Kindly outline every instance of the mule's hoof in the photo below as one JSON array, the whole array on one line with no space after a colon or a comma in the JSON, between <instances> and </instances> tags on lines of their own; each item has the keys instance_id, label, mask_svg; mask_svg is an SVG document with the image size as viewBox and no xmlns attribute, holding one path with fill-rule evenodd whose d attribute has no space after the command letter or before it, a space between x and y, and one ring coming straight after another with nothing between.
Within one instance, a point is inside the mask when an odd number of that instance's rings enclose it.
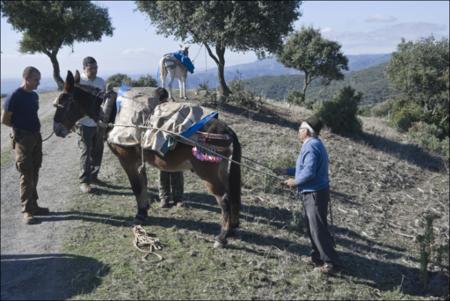
<instances>
[{"instance_id":1,"label":"mule's hoof","mask_svg":"<svg viewBox=\"0 0 450 301\"><path fill-rule=\"evenodd\" d=\"M225 244L221 242L217 241L215 241L213 247L216 249L220 248L224 248L225 246Z\"/></svg>"},{"instance_id":2,"label":"mule's hoof","mask_svg":"<svg viewBox=\"0 0 450 301\"><path fill-rule=\"evenodd\" d=\"M136 225L140 225L145 224L147 216L141 215L140 216L139 214L135 216L134 220L134 224Z\"/></svg>"}]
</instances>

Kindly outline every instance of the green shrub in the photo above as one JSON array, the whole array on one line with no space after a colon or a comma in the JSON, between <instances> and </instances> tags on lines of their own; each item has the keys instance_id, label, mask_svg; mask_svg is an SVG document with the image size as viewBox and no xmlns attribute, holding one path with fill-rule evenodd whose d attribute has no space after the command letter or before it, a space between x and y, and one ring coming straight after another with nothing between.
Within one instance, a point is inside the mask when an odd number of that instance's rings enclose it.
<instances>
[{"instance_id":1,"label":"green shrub","mask_svg":"<svg viewBox=\"0 0 450 301\"><path fill-rule=\"evenodd\" d=\"M157 82L152 76L148 75L144 75L135 80L136 81L132 80L130 84L134 87L156 87L158 86Z\"/></svg>"},{"instance_id":2,"label":"green shrub","mask_svg":"<svg viewBox=\"0 0 450 301\"><path fill-rule=\"evenodd\" d=\"M289 90L286 100L287 102L293 104L300 105L304 104L305 100L305 96L301 91L295 90L291 90L290 92Z\"/></svg>"},{"instance_id":3,"label":"green shrub","mask_svg":"<svg viewBox=\"0 0 450 301\"><path fill-rule=\"evenodd\" d=\"M443 139L439 139L438 137L441 136L442 129L433 124L428 124L424 122L417 122L412 124L408 131L409 136L413 139L414 142L423 147L427 149L448 157L449 155L449 138L448 136Z\"/></svg>"},{"instance_id":4,"label":"green shrub","mask_svg":"<svg viewBox=\"0 0 450 301\"><path fill-rule=\"evenodd\" d=\"M131 85L132 81L132 80L129 76L125 74L118 73L111 76L106 80L106 84L108 85L112 85L112 87L120 87L122 84Z\"/></svg>"},{"instance_id":5,"label":"green shrub","mask_svg":"<svg viewBox=\"0 0 450 301\"><path fill-rule=\"evenodd\" d=\"M258 96L254 93L246 89L242 81L239 77L238 79L234 80L229 83L229 87L232 93L227 97L226 102L231 102L235 103L240 106L250 109L254 109L258 110L262 104L262 96Z\"/></svg>"},{"instance_id":6,"label":"green shrub","mask_svg":"<svg viewBox=\"0 0 450 301\"><path fill-rule=\"evenodd\" d=\"M325 102L323 104L318 111L319 116L332 132L345 135L349 135L361 132L361 122L357 119L358 105L362 97L362 93L358 92L358 94L352 87L348 86L341 89L334 97L331 101Z\"/></svg>"},{"instance_id":7,"label":"green shrub","mask_svg":"<svg viewBox=\"0 0 450 301\"><path fill-rule=\"evenodd\" d=\"M106 84L108 85L112 85L112 87L119 87L123 84L125 84L132 87L157 87L157 82L152 76L148 75L144 75L140 77L136 80L131 79L128 75L119 73L118 73L111 76L106 80Z\"/></svg>"},{"instance_id":8,"label":"green shrub","mask_svg":"<svg viewBox=\"0 0 450 301\"><path fill-rule=\"evenodd\" d=\"M387 100L376 104L374 106L370 108L370 115L376 117L388 117L392 111L394 100L390 99Z\"/></svg>"},{"instance_id":9,"label":"green shrub","mask_svg":"<svg viewBox=\"0 0 450 301\"><path fill-rule=\"evenodd\" d=\"M390 118L390 125L396 127L399 131L406 132L411 127L413 123L421 120L423 116L422 109L418 104L414 102L402 101L397 101L394 105L391 117Z\"/></svg>"}]
</instances>

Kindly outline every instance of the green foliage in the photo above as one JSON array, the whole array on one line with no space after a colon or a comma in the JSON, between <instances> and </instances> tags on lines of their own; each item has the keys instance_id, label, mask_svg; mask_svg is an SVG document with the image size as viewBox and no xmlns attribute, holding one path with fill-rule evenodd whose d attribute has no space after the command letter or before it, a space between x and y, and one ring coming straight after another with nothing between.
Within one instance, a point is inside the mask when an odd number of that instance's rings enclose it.
<instances>
[{"instance_id":1,"label":"green foliage","mask_svg":"<svg viewBox=\"0 0 450 301\"><path fill-rule=\"evenodd\" d=\"M230 82L230 86L232 93L226 98L226 102L232 102L238 104L238 105L249 109L253 109L257 110L261 107L262 101L262 97L258 96L254 93L248 90L246 90L244 85L240 77L239 72L236 79Z\"/></svg>"},{"instance_id":2,"label":"green foliage","mask_svg":"<svg viewBox=\"0 0 450 301\"><path fill-rule=\"evenodd\" d=\"M392 56L387 69L387 74L391 85L400 92L404 97L418 105L422 113L418 120L433 124L442 129L441 139L449 135L449 48L448 39L444 39L437 41L432 37L428 37L415 42L407 42L404 40L399 44L397 50Z\"/></svg>"},{"instance_id":3,"label":"green foliage","mask_svg":"<svg viewBox=\"0 0 450 301\"><path fill-rule=\"evenodd\" d=\"M380 117L384 117L389 116L389 115L391 112L394 105L395 101L394 99L388 99L388 100L375 104L374 106L370 108L370 114L371 116Z\"/></svg>"},{"instance_id":4,"label":"green foliage","mask_svg":"<svg viewBox=\"0 0 450 301\"><path fill-rule=\"evenodd\" d=\"M357 117L358 105L362 97L360 92L357 93L352 87L348 86L340 90L335 96L332 101L324 102L318 112L319 116L330 129L332 132L345 135L349 135L361 132L361 124Z\"/></svg>"},{"instance_id":5,"label":"green foliage","mask_svg":"<svg viewBox=\"0 0 450 301\"><path fill-rule=\"evenodd\" d=\"M390 120L390 124L395 127L402 132L406 132L411 126L415 122L421 120L422 112L421 107L417 103L406 100L402 99L404 100L399 100L393 104L393 111Z\"/></svg>"},{"instance_id":6,"label":"green foliage","mask_svg":"<svg viewBox=\"0 0 450 301\"><path fill-rule=\"evenodd\" d=\"M182 40L195 44L203 44L207 49L209 54L218 66L220 87L222 94L227 96L230 91L226 84L224 76L224 68L225 64L224 53L227 48L236 51L256 51L258 55L264 56L266 52L275 52L281 47L283 37L293 29L293 22L300 16L299 7L302 1L294 1L167 1L136 1L138 9L149 16L150 22L156 26L158 34L168 36L172 35ZM211 49L215 48L215 55Z\"/></svg>"},{"instance_id":7,"label":"green foliage","mask_svg":"<svg viewBox=\"0 0 450 301\"><path fill-rule=\"evenodd\" d=\"M442 139L437 138L441 135L442 130L433 124L428 124L424 122L417 122L412 124L408 131L409 136L419 145L425 148L445 156L449 158L449 137Z\"/></svg>"},{"instance_id":8,"label":"green foliage","mask_svg":"<svg viewBox=\"0 0 450 301\"><path fill-rule=\"evenodd\" d=\"M341 70L348 70L348 60L340 50L341 46L336 42L327 40L322 37L320 31L311 27L305 28L304 26L300 31L293 33L288 39L281 50L277 54L279 61L287 67L291 67L304 72L303 94L305 95L306 91L312 80L320 77L328 83L332 80L339 80L345 78Z\"/></svg>"},{"instance_id":9,"label":"green foliage","mask_svg":"<svg viewBox=\"0 0 450 301\"><path fill-rule=\"evenodd\" d=\"M290 90L288 94L286 100L289 103L299 105L304 104L305 98L304 94L300 91L296 90Z\"/></svg>"},{"instance_id":10,"label":"green foliage","mask_svg":"<svg viewBox=\"0 0 450 301\"><path fill-rule=\"evenodd\" d=\"M132 79L127 75L126 74L118 73L111 76L106 80L106 84L108 85L112 85L114 87L119 87L123 84L125 84L131 86Z\"/></svg>"},{"instance_id":11,"label":"green foliage","mask_svg":"<svg viewBox=\"0 0 450 301\"><path fill-rule=\"evenodd\" d=\"M107 9L98 6L88 1L1 1L1 5L2 17L3 15L16 31L24 32L20 44L20 51L26 53L43 53L49 57L52 63L54 71L54 78L57 83L61 90L63 82L60 76L59 64L57 60L57 52L64 46L73 46L74 42L82 42L99 41L104 34L112 36L113 30Z\"/></svg>"},{"instance_id":12,"label":"green foliage","mask_svg":"<svg viewBox=\"0 0 450 301\"><path fill-rule=\"evenodd\" d=\"M132 81L131 85L135 87L156 87L158 86L157 82L152 76L148 75L142 75L144 76L140 76L137 80Z\"/></svg>"},{"instance_id":13,"label":"green foliage","mask_svg":"<svg viewBox=\"0 0 450 301\"><path fill-rule=\"evenodd\" d=\"M321 82L320 78L312 81L306 93L306 99L311 102L320 101L326 101L331 100L338 90L350 85L355 89L362 92L363 96L360 104L365 105L374 104L385 100L394 95L395 91L390 91L387 80L384 73L385 68L387 64L382 64L362 70L346 73L344 79L340 81L332 81L329 85L325 85ZM253 91L257 91L264 95L268 98L278 100L282 100L286 98L290 90L294 90L299 88L299 84L304 81L304 75L283 75L281 76L263 76L244 80L246 87Z\"/></svg>"},{"instance_id":14,"label":"green foliage","mask_svg":"<svg viewBox=\"0 0 450 301\"><path fill-rule=\"evenodd\" d=\"M136 80L131 79L128 75L120 73L118 73L109 77L106 81L106 83L113 86L114 87L119 87L123 84L125 84L132 87L155 87L157 86L157 82L154 78L149 75L144 75L140 77Z\"/></svg>"},{"instance_id":15,"label":"green foliage","mask_svg":"<svg viewBox=\"0 0 450 301\"><path fill-rule=\"evenodd\" d=\"M433 246L435 241L435 237L433 229L433 221L439 217L435 214L427 213L424 217L424 221L422 221L423 226L424 230L423 234L419 235L416 237L419 244L420 256L420 268L422 284L424 289L426 289L428 285L428 268L429 264L432 260L435 255L435 249Z\"/></svg>"}]
</instances>

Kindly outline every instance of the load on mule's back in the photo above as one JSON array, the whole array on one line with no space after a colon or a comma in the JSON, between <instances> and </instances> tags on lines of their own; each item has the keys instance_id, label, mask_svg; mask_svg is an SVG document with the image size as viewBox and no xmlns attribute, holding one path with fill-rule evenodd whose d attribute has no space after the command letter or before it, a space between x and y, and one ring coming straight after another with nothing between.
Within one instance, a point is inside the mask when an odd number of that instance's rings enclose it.
<instances>
[{"instance_id":1,"label":"load on mule's back","mask_svg":"<svg viewBox=\"0 0 450 301\"><path fill-rule=\"evenodd\" d=\"M194 66L188 56L188 46L186 46L177 52L166 54L162 57L159 64L161 84L164 89L167 75L170 75L170 80L168 84L169 88L169 98L173 100L172 91L172 83L175 78L179 81L180 98L187 99L186 92L186 84L187 72L193 73L194 69Z\"/></svg>"},{"instance_id":2,"label":"load on mule's back","mask_svg":"<svg viewBox=\"0 0 450 301\"><path fill-rule=\"evenodd\" d=\"M166 102L168 94L163 88L156 88L151 98L160 102L157 106L142 109L150 109L150 122L153 116L168 117L167 121L172 119L172 111L168 109L174 105L178 105L179 111L188 118L183 119L173 118L180 121L179 125L188 125L187 129L178 134L175 138L176 142L173 147L165 144L157 151L145 147L139 139L147 136L135 135L136 139L133 143L125 143L120 139L109 139L114 130L118 130L119 124L116 124L108 136L108 146L117 157L127 175L137 203L136 223L145 223L148 217L149 203L147 188L147 175L142 163L144 161L161 170L170 172L187 170L191 170L203 180L208 190L215 198L221 209L222 216L221 229L215 239L215 246L221 247L227 244L227 237L233 235L235 229L239 227L239 220L241 201L241 172L239 163L241 159L241 146L235 132L223 121L217 118L217 114L199 114L201 119L195 118L191 120L189 116L197 115L194 111L205 109L200 106ZM97 121L100 116L100 108L106 95L99 94L94 88L81 84L79 73L74 76L69 70L64 86L64 90L55 101L56 110L53 121L55 134L59 137L66 137L75 124L77 120L87 115ZM127 121L125 127L130 126L134 128L146 124L140 109L129 115L134 117L122 119L121 115L126 107L123 102L118 109L116 122ZM225 159L221 160L214 158L206 151L192 147L202 145L213 149ZM187 136L193 139L194 133L197 138L197 142L193 144L178 138ZM159 129L165 128L165 123L160 127L158 122L162 119L154 119ZM172 133L179 126L171 126L167 125ZM149 122L152 129L156 128ZM136 102L132 98L129 102ZM196 123L191 125L190 120Z\"/></svg>"}]
</instances>

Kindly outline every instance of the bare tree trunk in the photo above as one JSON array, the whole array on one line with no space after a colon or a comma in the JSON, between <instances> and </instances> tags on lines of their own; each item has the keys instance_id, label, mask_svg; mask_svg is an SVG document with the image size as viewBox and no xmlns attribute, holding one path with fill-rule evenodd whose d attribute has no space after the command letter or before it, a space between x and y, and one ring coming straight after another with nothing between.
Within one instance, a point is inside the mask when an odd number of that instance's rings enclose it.
<instances>
[{"instance_id":1,"label":"bare tree trunk","mask_svg":"<svg viewBox=\"0 0 450 301\"><path fill-rule=\"evenodd\" d=\"M57 85L59 91L62 91L64 86L64 82L61 77L60 74L60 70L59 63L57 59L57 52L44 52L50 59L53 66L53 77Z\"/></svg>"},{"instance_id":2,"label":"bare tree trunk","mask_svg":"<svg viewBox=\"0 0 450 301\"><path fill-rule=\"evenodd\" d=\"M205 42L204 44L205 48L207 49L208 53L213 60L214 60L218 67L218 78L220 86L219 90L220 94L226 97L227 96L231 94L231 92L227 85L225 79L224 74L225 58L224 60L225 47L222 47L218 45L216 45L216 55L214 55L209 46Z\"/></svg>"},{"instance_id":3,"label":"bare tree trunk","mask_svg":"<svg viewBox=\"0 0 450 301\"><path fill-rule=\"evenodd\" d=\"M302 94L303 94L302 98L303 96L302 102L305 102L306 98L306 91L309 85L310 81L308 74L308 73L305 72L304 79L303 89Z\"/></svg>"}]
</instances>

